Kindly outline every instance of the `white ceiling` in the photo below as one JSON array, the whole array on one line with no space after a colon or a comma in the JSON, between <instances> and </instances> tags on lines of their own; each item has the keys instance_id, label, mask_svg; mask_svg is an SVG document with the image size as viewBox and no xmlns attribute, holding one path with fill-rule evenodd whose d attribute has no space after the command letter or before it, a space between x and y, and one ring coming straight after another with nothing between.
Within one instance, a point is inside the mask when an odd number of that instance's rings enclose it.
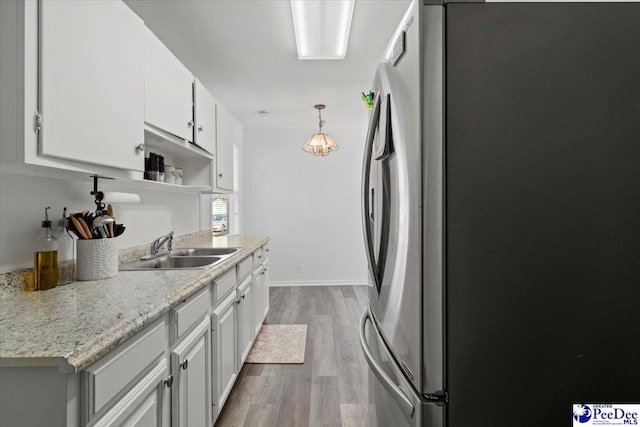
<instances>
[{"instance_id":1,"label":"white ceiling","mask_svg":"<svg viewBox=\"0 0 640 427\"><path fill-rule=\"evenodd\" d=\"M360 99L360 92L369 89L378 63L399 21L409 5L410 0L356 0L346 60L321 60L299 61L297 55L289 0L124 0L144 20L146 24L244 126L251 128L274 127L301 127L313 130L317 125L317 110L313 109L314 104L323 103L327 105L322 117L327 121L325 129L330 134L332 127L365 126L368 115ZM262 117L257 113L261 110L269 111L268 116Z\"/></svg>"}]
</instances>

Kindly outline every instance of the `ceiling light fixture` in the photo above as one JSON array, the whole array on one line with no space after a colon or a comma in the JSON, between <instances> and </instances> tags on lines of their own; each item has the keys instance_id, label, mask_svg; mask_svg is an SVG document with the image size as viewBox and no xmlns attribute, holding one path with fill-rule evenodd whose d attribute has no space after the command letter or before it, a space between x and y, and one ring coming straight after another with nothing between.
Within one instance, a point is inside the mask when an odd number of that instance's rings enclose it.
<instances>
[{"instance_id":1,"label":"ceiling light fixture","mask_svg":"<svg viewBox=\"0 0 640 427\"><path fill-rule=\"evenodd\" d=\"M318 104L313 106L318 110L319 118L319 132L315 134L307 141L303 149L306 152L312 153L316 156L326 157L331 151L336 151L339 147L331 136L322 132L322 128L325 122L321 117L321 111L326 106L322 104Z\"/></svg>"},{"instance_id":2,"label":"ceiling light fixture","mask_svg":"<svg viewBox=\"0 0 640 427\"><path fill-rule=\"evenodd\" d=\"M304 60L313 59L345 59L355 0L333 0L329 1L315 0L290 0L298 55L298 59Z\"/></svg>"}]
</instances>

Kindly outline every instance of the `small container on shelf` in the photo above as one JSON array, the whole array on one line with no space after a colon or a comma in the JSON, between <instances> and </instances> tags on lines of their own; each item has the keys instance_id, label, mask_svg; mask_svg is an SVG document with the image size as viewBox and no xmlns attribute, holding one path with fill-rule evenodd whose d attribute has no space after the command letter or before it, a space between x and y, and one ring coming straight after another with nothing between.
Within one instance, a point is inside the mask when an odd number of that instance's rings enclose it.
<instances>
[{"instance_id":1,"label":"small container on shelf","mask_svg":"<svg viewBox=\"0 0 640 427\"><path fill-rule=\"evenodd\" d=\"M175 166L167 164L165 166L165 172L164 181L165 183L174 184L176 175L176 170Z\"/></svg>"},{"instance_id":2,"label":"small container on shelf","mask_svg":"<svg viewBox=\"0 0 640 427\"><path fill-rule=\"evenodd\" d=\"M162 182L164 182L165 176L165 169L164 156L160 155L158 155L158 172L157 181Z\"/></svg>"},{"instance_id":3,"label":"small container on shelf","mask_svg":"<svg viewBox=\"0 0 640 427\"><path fill-rule=\"evenodd\" d=\"M183 169L180 167L176 167L175 170L176 171L175 178L175 184L178 185L182 185L183 183Z\"/></svg>"},{"instance_id":4,"label":"small container on shelf","mask_svg":"<svg viewBox=\"0 0 640 427\"><path fill-rule=\"evenodd\" d=\"M158 154L151 152L147 163L145 173L145 177L147 180L156 181L158 180L159 170L159 165Z\"/></svg>"}]
</instances>

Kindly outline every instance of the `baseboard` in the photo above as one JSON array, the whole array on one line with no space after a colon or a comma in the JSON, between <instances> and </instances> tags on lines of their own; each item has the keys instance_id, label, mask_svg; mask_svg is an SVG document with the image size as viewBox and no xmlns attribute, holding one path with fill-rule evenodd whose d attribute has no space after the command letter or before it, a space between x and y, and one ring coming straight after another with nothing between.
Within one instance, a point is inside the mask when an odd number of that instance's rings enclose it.
<instances>
[{"instance_id":1,"label":"baseboard","mask_svg":"<svg viewBox=\"0 0 640 427\"><path fill-rule=\"evenodd\" d=\"M275 282L271 282L269 286L271 287L290 286L369 286L365 281L357 280L333 280L331 281L295 281Z\"/></svg>"}]
</instances>

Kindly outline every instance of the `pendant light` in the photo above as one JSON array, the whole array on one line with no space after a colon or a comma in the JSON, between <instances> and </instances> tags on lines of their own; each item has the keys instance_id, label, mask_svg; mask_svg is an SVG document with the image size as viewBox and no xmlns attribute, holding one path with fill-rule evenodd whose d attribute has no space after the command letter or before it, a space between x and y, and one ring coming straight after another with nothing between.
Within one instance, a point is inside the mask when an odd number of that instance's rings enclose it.
<instances>
[{"instance_id":1,"label":"pendant light","mask_svg":"<svg viewBox=\"0 0 640 427\"><path fill-rule=\"evenodd\" d=\"M321 117L321 110L325 108L325 104L318 104L313 106L318 110L319 118L319 132L312 135L303 148L304 151L312 153L316 156L327 156L332 151L336 151L339 147L331 136L322 132L322 128L325 122Z\"/></svg>"}]
</instances>

